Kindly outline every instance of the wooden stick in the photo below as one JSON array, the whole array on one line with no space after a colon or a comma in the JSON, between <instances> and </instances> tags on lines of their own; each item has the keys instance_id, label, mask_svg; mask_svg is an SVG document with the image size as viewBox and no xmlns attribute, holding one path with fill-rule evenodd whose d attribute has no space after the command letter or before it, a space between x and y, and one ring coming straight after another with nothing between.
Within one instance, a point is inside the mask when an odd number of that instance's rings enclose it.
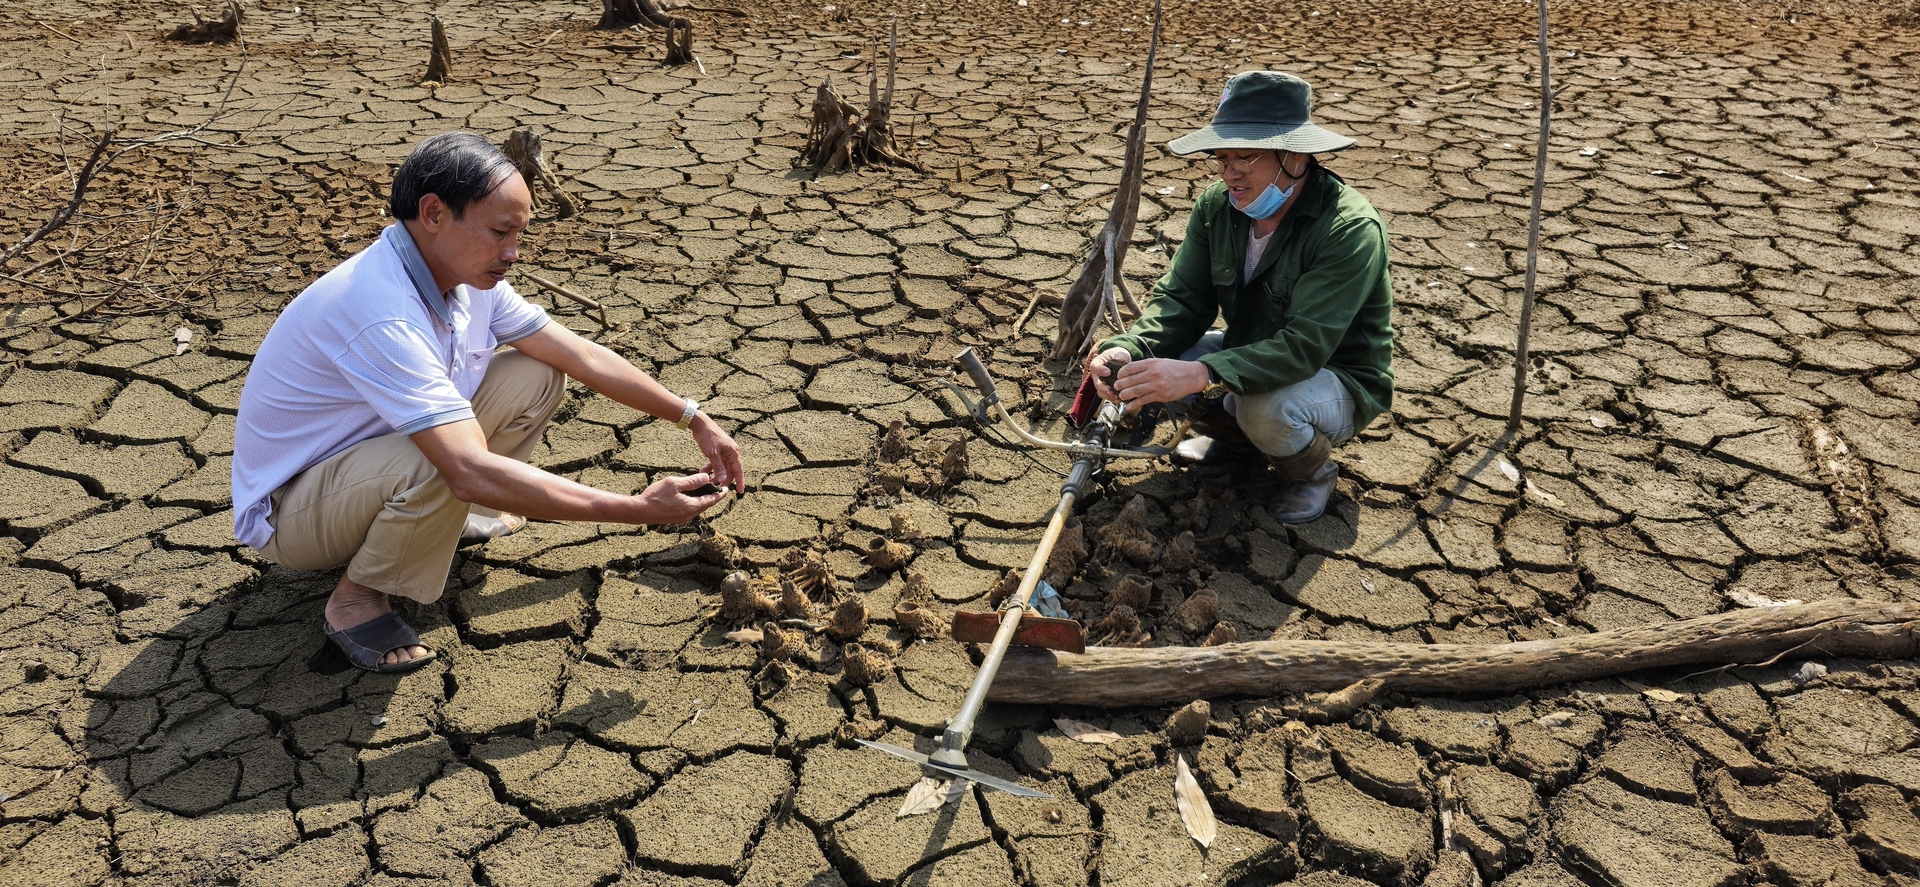
<instances>
[{"instance_id":1,"label":"wooden stick","mask_svg":"<svg viewBox=\"0 0 1920 887\"><path fill-rule=\"evenodd\" d=\"M1402 643L1277 640L1194 648L1090 648L1080 656L1021 648L1007 658L993 687L994 701L1109 706L1167 705L1226 695L1270 696L1289 691L1335 690L1367 678L1383 678L1392 690L1420 693L1499 693L1602 678L1643 669L1719 662L1754 662L1800 646L1810 656L1910 659L1920 656L1920 605L1839 599L1799 605L1758 608L1548 640L1482 645L1429 645Z\"/></svg>"},{"instance_id":2,"label":"wooden stick","mask_svg":"<svg viewBox=\"0 0 1920 887\"><path fill-rule=\"evenodd\" d=\"M1540 225L1546 171L1552 97L1548 35L1548 15L1547 0L1535 0L1539 5L1539 25L1538 46L1541 62L1541 84L1540 117L1536 156L1536 170L1530 217L1526 276L1515 350L1515 383L1507 427L1509 431L1517 430L1521 422L1528 370L1530 328L1535 298Z\"/></svg>"},{"instance_id":3,"label":"wooden stick","mask_svg":"<svg viewBox=\"0 0 1920 887\"><path fill-rule=\"evenodd\" d=\"M604 306L600 303L528 271L522 270L522 275L536 284L552 292L565 297L583 306L598 311L598 321L604 329L611 329L612 325L607 319Z\"/></svg>"}]
</instances>

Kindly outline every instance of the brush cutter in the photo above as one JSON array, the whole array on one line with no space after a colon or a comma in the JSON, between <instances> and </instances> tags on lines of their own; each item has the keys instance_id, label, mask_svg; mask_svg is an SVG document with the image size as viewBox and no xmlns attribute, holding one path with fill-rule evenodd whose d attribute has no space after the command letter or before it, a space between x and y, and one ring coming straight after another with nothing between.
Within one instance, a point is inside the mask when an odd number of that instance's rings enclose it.
<instances>
[{"instance_id":1,"label":"brush cutter","mask_svg":"<svg viewBox=\"0 0 1920 887\"><path fill-rule=\"evenodd\" d=\"M1008 648L1014 644L1076 654L1084 652L1084 632L1076 620L1039 615L1030 604L1053 549L1074 507L1109 457L1152 457L1167 454L1165 447L1113 448L1106 446L1122 414L1122 405L1102 401L1092 420L1084 425L1081 443L1046 440L1032 435L1015 423L1000 403L995 383L981 360L968 347L955 358L979 390L982 400L976 405L956 386L951 386L979 423L992 425L992 410L1006 426L1029 445L1065 451L1075 459L1042 539L1016 590L995 613L955 613L951 632L957 641L991 644L959 711L948 721L938 749L930 755L892 745L860 740L862 744L918 763L932 770L1024 797L1046 798L1051 796L970 768L963 750L970 739L975 720Z\"/></svg>"}]
</instances>

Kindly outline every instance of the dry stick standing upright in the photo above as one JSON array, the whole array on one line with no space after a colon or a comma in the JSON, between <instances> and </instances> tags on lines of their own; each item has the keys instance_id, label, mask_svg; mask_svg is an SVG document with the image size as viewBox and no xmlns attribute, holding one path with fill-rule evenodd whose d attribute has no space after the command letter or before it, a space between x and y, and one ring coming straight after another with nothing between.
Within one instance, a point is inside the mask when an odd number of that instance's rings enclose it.
<instances>
[{"instance_id":1,"label":"dry stick standing upright","mask_svg":"<svg viewBox=\"0 0 1920 887\"><path fill-rule=\"evenodd\" d=\"M1142 311L1128 290L1121 269L1137 218L1143 172L1149 102L1161 20L1160 4L1156 1L1154 26L1133 125L1129 129L1121 176L1109 218L1097 237L1079 276L1062 301L1054 354L1058 358L1087 353L1099 340L1097 335L1101 322L1109 316L1119 329L1125 329L1115 297L1116 288L1136 316Z\"/></svg>"},{"instance_id":2,"label":"dry stick standing upright","mask_svg":"<svg viewBox=\"0 0 1920 887\"><path fill-rule=\"evenodd\" d=\"M1541 88L1539 133L1536 154L1536 171L1530 218L1530 226L1525 285L1515 351L1516 364L1514 390L1507 428L1509 432L1517 430L1521 421L1528 371L1529 334L1535 294L1540 225L1547 157L1552 94L1550 76L1547 0L1537 0L1539 7L1539 33L1538 44L1541 62Z\"/></svg>"}]
</instances>

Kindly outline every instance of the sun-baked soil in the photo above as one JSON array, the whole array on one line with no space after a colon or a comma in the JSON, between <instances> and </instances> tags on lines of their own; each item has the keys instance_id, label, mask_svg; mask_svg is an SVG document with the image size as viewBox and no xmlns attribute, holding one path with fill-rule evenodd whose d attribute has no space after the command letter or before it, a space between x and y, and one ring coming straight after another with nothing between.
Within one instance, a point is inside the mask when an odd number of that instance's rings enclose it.
<instances>
[{"instance_id":1,"label":"sun-baked soil","mask_svg":"<svg viewBox=\"0 0 1920 887\"><path fill-rule=\"evenodd\" d=\"M1651 674L1504 697L1383 694L1344 725L1285 724L1272 699L1214 700L1206 730L1170 748L1166 711L989 706L972 746L975 766L1052 792L1044 801L974 790L940 813L895 819L916 768L850 743L856 735L926 748L965 691L973 663L951 639L915 640L895 614L980 609L1008 569L1026 566L1063 466L978 435L938 380L962 346L980 350L1035 430L1058 435L1067 387L1046 305L1014 332L1035 290L1064 291L1111 198L1148 29L1149 5L1008 0L894 7L750 2L745 20L695 14L697 66L661 67L662 34L597 30L591 0L430 4L272 0L247 5L241 40L205 46L164 41L188 6L44 1L0 9L0 250L49 218L103 126L140 136L211 127L116 159L68 225L0 270L0 883L59 885L1269 885L1874 885L1920 885L1920 666L1847 661ZM1056 562L1068 610L1120 640L1200 644L1221 622L1237 636L1482 643L1587 632L1792 599L1920 600L1920 179L1920 28L1903 3L1555 2L1555 104L1526 427L1504 438L1539 100L1531 7L1520 2L1198 2L1171 5L1156 79L1143 207L1126 270L1142 294L1176 247L1205 170L1162 146L1207 118L1226 75L1269 65L1313 80L1318 119L1361 140L1328 163L1383 210L1394 244L1398 393L1393 412L1339 451L1342 490L1328 517L1287 529L1257 510L1269 484L1253 470L1117 463L1084 514L1084 554ZM335 577L281 570L233 542L227 477L243 373L279 306L379 233L391 169L422 136L463 126L496 138L531 128L579 215L540 214L522 258L527 266L605 304L609 322L515 281L569 327L607 343L722 419L743 444L753 492L695 528L542 524L462 553L442 604L406 611L442 658L404 678L353 673L322 644L319 609ZM622 492L699 463L682 432L577 391L533 459L550 470ZM822 80L862 108L873 40L899 12L902 49L892 131L922 172L894 166L811 178L796 167ZM826 623L837 595L866 607L862 652L799 634L771 666L716 613L723 574L802 578L786 608ZM1208 851L1186 838L1172 792L1177 754L1188 760L1222 822ZM424 88L430 14L446 23L453 78ZM1050 718L1072 716L1122 734L1111 746L1070 741ZM1137 495L1138 533L1107 533ZM872 548L906 564L870 569Z\"/></svg>"}]
</instances>

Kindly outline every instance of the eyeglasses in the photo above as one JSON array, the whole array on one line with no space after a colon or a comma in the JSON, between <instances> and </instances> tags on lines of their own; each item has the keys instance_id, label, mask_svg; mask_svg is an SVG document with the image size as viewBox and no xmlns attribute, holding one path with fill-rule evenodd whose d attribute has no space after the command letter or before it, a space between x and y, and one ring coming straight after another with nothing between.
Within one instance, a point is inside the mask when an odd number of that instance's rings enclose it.
<instances>
[{"instance_id":1,"label":"eyeglasses","mask_svg":"<svg viewBox=\"0 0 1920 887\"><path fill-rule=\"evenodd\" d=\"M1251 158L1235 159L1228 159L1210 154L1205 164L1212 175L1221 175L1225 169L1230 168L1237 173L1244 175L1251 173L1254 167L1260 160L1264 159L1264 155L1257 155Z\"/></svg>"}]
</instances>

